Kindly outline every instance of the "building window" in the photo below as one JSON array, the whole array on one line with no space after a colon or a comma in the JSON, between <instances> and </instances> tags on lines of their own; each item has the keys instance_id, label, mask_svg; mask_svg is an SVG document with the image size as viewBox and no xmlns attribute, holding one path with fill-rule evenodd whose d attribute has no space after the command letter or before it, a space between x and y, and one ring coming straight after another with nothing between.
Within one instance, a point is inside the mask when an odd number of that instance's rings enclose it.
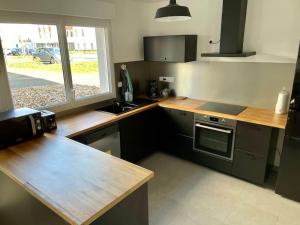
<instances>
[{"instance_id":1,"label":"building window","mask_svg":"<svg viewBox=\"0 0 300 225\"><path fill-rule=\"evenodd\" d=\"M57 17L48 15L46 19L38 17L33 21L42 23L26 24L22 23L22 15L19 17L20 23L15 23L18 19L18 13L13 17L14 23L7 23L7 17L2 24L0 15L0 35L2 47L5 61L10 86L10 90L15 108L26 107L38 109L49 109L55 111L60 111L109 99L115 98L114 80L112 74L112 66L110 58L108 34L109 24L107 24L95 19L86 19L78 18L75 23L79 25L82 20L82 26L75 26L71 23L72 17ZM53 22L52 26L47 23L43 24L42 21L48 21L49 16ZM79 35L74 36L75 30L77 30ZM9 92L5 97L10 96ZM47 31L50 35L45 35Z\"/></svg>"},{"instance_id":2,"label":"building window","mask_svg":"<svg viewBox=\"0 0 300 225\"><path fill-rule=\"evenodd\" d=\"M66 98L64 80L60 54L60 49L52 47L52 43L58 43L57 27L54 25L48 26L54 34L48 39L42 39L40 33L40 27L46 27L43 25L21 24L2 24L0 26L0 34L5 57L8 75L13 101L16 108L26 107L33 108L43 108L66 102ZM40 46L41 44L46 47L43 48L38 47L38 42Z\"/></svg>"},{"instance_id":3,"label":"building window","mask_svg":"<svg viewBox=\"0 0 300 225\"><path fill-rule=\"evenodd\" d=\"M85 38L77 37L76 40L78 42L78 51L72 51L71 52L69 48L70 56L72 77L74 90L75 90L75 98L77 99L84 98L101 94L107 92L109 89L107 64L106 51L105 32L104 28L86 27L74 27L75 30L80 29L86 34ZM92 47L88 48L86 41L92 43L95 48ZM79 43L82 43L83 49L84 50L80 50ZM72 40L69 38L67 38L69 44Z\"/></svg>"}]
</instances>

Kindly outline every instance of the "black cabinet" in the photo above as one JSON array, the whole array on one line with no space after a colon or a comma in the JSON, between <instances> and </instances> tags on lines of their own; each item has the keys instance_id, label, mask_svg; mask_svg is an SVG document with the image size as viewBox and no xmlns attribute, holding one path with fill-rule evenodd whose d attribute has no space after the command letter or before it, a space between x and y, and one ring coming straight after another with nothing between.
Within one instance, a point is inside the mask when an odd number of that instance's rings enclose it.
<instances>
[{"instance_id":1,"label":"black cabinet","mask_svg":"<svg viewBox=\"0 0 300 225\"><path fill-rule=\"evenodd\" d=\"M164 111L167 121L167 127L170 133L172 133L189 137L193 137L194 117L194 113L190 112L172 109L164 109Z\"/></svg>"},{"instance_id":2,"label":"black cabinet","mask_svg":"<svg viewBox=\"0 0 300 225\"><path fill-rule=\"evenodd\" d=\"M190 159L191 157L193 146L193 131L194 115L192 112L188 112L179 110L171 109L160 109L160 118L159 116L160 125L158 135L159 133L159 140L160 148L166 152L186 159Z\"/></svg>"},{"instance_id":3,"label":"black cabinet","mask_svg":"<svg viewBox=\"0 0 300 225\"><path fill-rule=\"evenodd\" d=\"M157 127L157 118L158 108L153 108L155 109L148 110L131 116L120 121L119 124L121 144L121 158L127 161L134 163L138 162L150 154L154 151L157 145L157 139L156 135Z\"/></svg>"},{"instance_id":4,"label":"black cabinet","mask_svg":"<svg viewBox=\"0 0 300 225\"><path fill-rule=\"evenodd\" d=\"M189 62L197 60L197 35L177 35L173 36L162 36L148 37L144 37L144 61L169 62Z\"/></svg>"},{"instance_id":5,"label":"black cabinet","mask_svg":"<svg viewBox=\"0 0 300 225\"><path fill-rule=\"evenodd\" d=\"M234 158L232 172L233 175L252 182L259 184L263 184L265 178L268 156L272 141L272 128L264 126L242 122L238 122L236 137L236 140Z\"/></svg>"},{"instance_id":6,"label":"black cabinet","mask_svg":"<svg viewBox=\"0 0 300 225\"><path fill-rule=\"evenodd\" d=\"M296 201L300 202L300 182L299 178L300 164L299 165L300 159L300 140L298 137L294 137L287 135L285 137L283 150L281 158L281 163L280 165L276 188L276 193Z\"/></svg>"}]
</instances>

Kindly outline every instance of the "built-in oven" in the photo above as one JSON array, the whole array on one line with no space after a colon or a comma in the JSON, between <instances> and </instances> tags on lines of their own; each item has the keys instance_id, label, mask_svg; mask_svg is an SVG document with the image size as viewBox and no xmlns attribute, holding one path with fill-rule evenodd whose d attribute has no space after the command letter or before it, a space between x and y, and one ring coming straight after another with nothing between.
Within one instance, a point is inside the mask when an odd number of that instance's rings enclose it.
<instances>
[{"instance_id":1,"label":"built-in oven","mask_svg":"<svg viewBox=\"0 0 300 225\"><path fill-rule=\"evenodd\" d=\"M200 114L195 114L194 133L194 151L202 152L211 156L219 158L226 160L231 161L233 160L233 156L235 143L235 135L236 131L237 121L223 118L216 117Z\"/></svg>"}]
</instances>

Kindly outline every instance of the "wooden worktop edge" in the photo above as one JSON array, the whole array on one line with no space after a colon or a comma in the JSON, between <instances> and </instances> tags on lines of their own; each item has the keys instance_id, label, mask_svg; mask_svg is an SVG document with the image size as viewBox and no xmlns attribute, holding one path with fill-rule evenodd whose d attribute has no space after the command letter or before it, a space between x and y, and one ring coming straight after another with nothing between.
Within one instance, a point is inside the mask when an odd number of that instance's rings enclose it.
<instances>
[{"instance_id":1,"label":"wooden worktop edge","mask_svg":"<svg viewBox=\"0 0 300 225\"><path fill-rule=\"evenodd\" d=\"M84 133L85 133L104 127L113 123L115 123L121 120L137 114L156 107L158 106L158 103L153 103L146 106L141 107L123 114L117 116L113 114L110 115L115 116L111 119L105 122L100 123L97 125L90 127L86 129L75 132L70 133L72 134L63 135L68 138L73 138ZM98 112L101 113L108 113L106 112ZM59 124L59 119L58 122ZM109 112L108 114L110 114Z\"/></svg>"},{"instance_id":2,"label":"wooden worktop edge","mask_svg":"<svg viewBox=\"0 0 300 225\"><path fill-rule=\"evenodd\" d=\"M51 204L47 200L47 196L41 193L39 196L36 192L38 191L29 183L26 183L22 182L15 176L7 170L3 168L1 168L1 172L8 176L11 179L18 185L23 188L33 197L39 201L51 210L68 223L72 224L73 225L80 225L79 223L73 220L64 214L62 213L61 209L54 207L54 205L52 201ZM28 188L31 187L33 188Z\"/></svg>"},{"instance_id":3,"label":"wooden worktop edge","mask_svg":"<svg viewBox=\"0 0 300 225\"><path fill-rule=\"evenodd\" d=\"M127 197L135 191L141 187L149 181L154 177L154 172L150 170L144 168L137 165L133 165L138 169L146 174L150 174L143 179L131 188L125 192L121 195L116 197L111 203L107 205L92 216L92 217L85 221L82 221L75 216L77 215L72 215L72 218L64 214L64 207L56 203L52 200L47 200L50 199L46 194L40 192L36 189L29 183L21 181L18 177L14 175L6 169L0 166L1 172L7 176L18 185L23 188L33 197L39 201L51 210L68 223L72 225L88 225L97 219L108 211ZM125 167L128 167L133 163L127 162L129 164ZM6 150L11 152L17 153L11 150ZM73 140L68 140L71 141Z\"/></svg>"},{"instance_id":4,"label":"wooden worktop edge","mask_svg":"<svg viewBox=\"0 0 300 225\"><path fill-rule=\"evenodd\" d=\"M166 103L163 101L162 101L158 103L158 107L159 106L163 108L166 108L178 110L182 110L184 111L196 113L200 114L204 114L212 116L222 117L228 119L236 120L238 121L261 125L275 128L284 129L286 128L287 118L285 124L275 123L271 123L265 122L261 120L257 119L250 119L245 117L242 113L236 116L214 112L196 109L191 108L180 105L176 105L176 103L172 104ZM247 109L251 109L253 108L247 107Z\"/></svg>"},{"instance_id":5,"label":"wooden worktop edge","mask_svg":"<svg viewBox=\"0 0 300 225\"><path fill-rule=\"evenodd\" d=\"M104 208L97 213L88 220L82 223L81 225L88 225L95 221L96 220L111 209L127 197L139 188L141 187L149 181L154 177L154 173L153 171L149 171L151 172L151 175L150 175L141 181L139 183L122 195L118 196L114 201L109 204Z\"/></svg>"}]
</instances>

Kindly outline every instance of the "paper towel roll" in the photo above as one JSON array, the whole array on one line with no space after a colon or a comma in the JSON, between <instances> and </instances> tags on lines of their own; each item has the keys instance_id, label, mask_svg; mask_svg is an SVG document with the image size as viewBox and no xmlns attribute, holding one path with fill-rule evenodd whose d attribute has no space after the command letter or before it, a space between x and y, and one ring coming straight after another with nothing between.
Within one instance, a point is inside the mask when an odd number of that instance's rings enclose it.
<instances>
[{"instance_id":1,"label":"paper towel roll","mask_svg":"<svg viewBox=\"0 0 300 225\"><path fill-rule=\"evenodd\" d=\"M285 89L284 89L279 93L277 102L275 112L277 114L286 114L288 110L289 102L289 92Z\"/></svg>"}]
</instances>

